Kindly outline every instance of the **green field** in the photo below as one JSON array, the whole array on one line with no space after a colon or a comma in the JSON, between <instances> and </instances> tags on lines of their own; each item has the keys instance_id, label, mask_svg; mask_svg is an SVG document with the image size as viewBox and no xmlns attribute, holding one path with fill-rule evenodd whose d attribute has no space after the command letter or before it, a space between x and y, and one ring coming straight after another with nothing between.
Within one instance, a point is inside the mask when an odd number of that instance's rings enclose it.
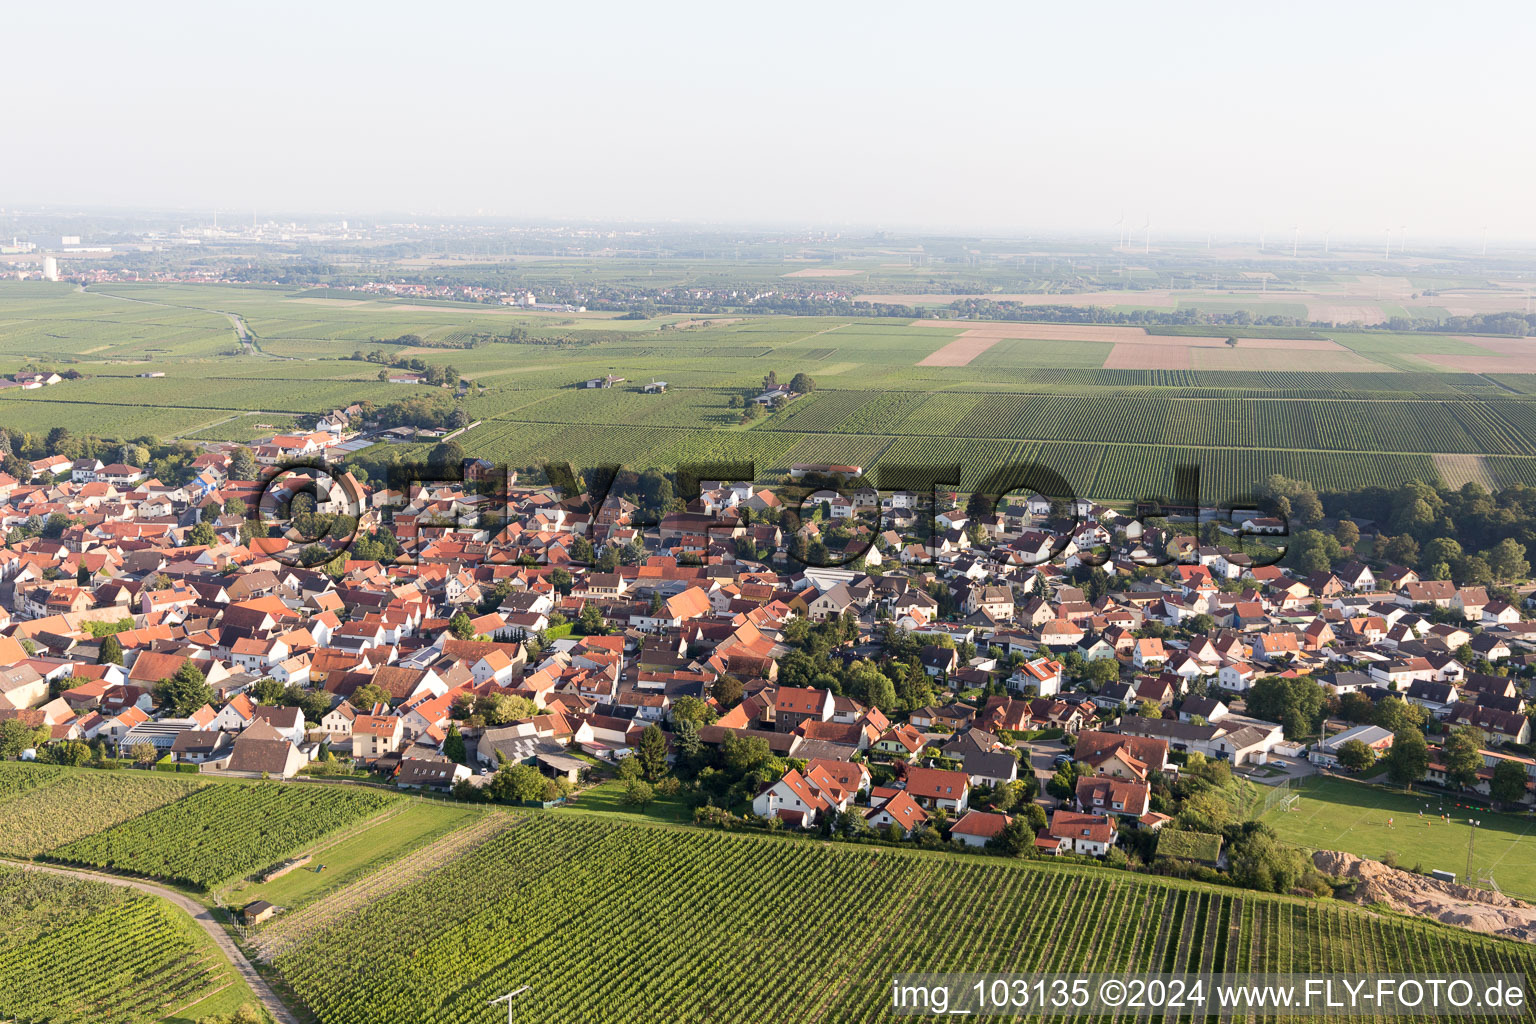
<instances>
[{"instance_id":1,"label":"green field","mask_svg":"<svg viewBox=\"0 0 1536 1024\"><path fill-rule=\"evenodd\" d=\"M482 812L472 806L431 801L413 801L399 811L333 841L321 842L310 850L314 861L269 882L238 882L220 891L224 899L236 906L260 899L291 910L342 887L395 858L400 857L479 817Z\"/></svg>"},{"instance_id":2,"label":"green field","mask_svg":"<svg viewBox=\"0 0 1536 1024\"><path fill-rule=\"evenodd\" d=\"M180 799L207 784L204 780L121 769L113 772L0 762L0 854L32 858L53 848L134 819Z\"/></svg>"},{"instance_id":3,"label":"green field","mask_svg":"<svg viewBox=\"0 0 1536 1024\"><path fill-rule=\"evenodd\" d=\"M40 434L58 425L80 435L250 441L301 424L310 416L360 400L382 403L430 392L421 386L381 384L377 364L349 358L374 348L452 366L481 387L464 399L465 412L482 423L459 438L467 453L520 465L563 460L671 469L683 462L753 461L764 480L797 462L833 461L875 466L915 460L966 464L965 486L978 486L996 466L1030 460L1062 475L1077 493L1118 502L1169 494L1178 464L1202 467L1204 500L1240 498L1262 477L1278 471L1327 491L1437 477L1433 455L1485 455L1498 485L1536 480L1536 375L1457 373L1423 360L1422 355L1474 355L1482 349L1447 335L1254 328L1270 344L1331 338L1340 345L1323 360L1298 350L1282 369L1105 369L1108 342L1060 340L1003 339L962 367L918 365L969 326L916 324L902 319L767 316L619 319L613 313L553 314L463 303L395 303L327 289L131 284L74 287L0 281L0 372L38 361L87 375L47 389L0 391L0 427ZM769 372L811 374L818 392L743 428L738 404ZM410 333L436 345L505 335L515 328L526 337L461 349L380 344ZM615 389L575 390L574 382L611 372L628 380ZM237 345L231 316L243 318L256 338L255 354ZM670 382L666 395L644 395L638 385L654 378ZM1213 328L1169 328L1170 337L1211 337Z\"/></svg>"},{"instance_id":4,"label":"green field","mask_svg":"<svg viewBox=\"0 0 1536 1024\"><path fill-rule=\"evenodd\" d=\"M372 788L272 783L226 783L207 786L179 801L165 805L112 828L47 851L49 859L87 867L143 875L204 890L238 876L273 865L330 834L401 802L398 796ZM109 779L90 780L109 788Z\"/></svg>"},{"instance_id":5,"label":"green field","mask_svg":"<svg viewBox=\"0 0 1536 1024\"><path fill-rule=\"evenodd\" d=\"M1536 899L1536 844L1525 837L1536 827L1536 817L1525 814L1502 814L1464 805L1435 793L1413 793L1339 779L1315 778L1301 786L1294 810L1272 809L1263 819L1286 841L1312 849L1339 850L1379 861L1392 852L1400 867L1453 871L1461 881L1477 882L1477 876L1491 871L1500 889L1520 898ZM1473 843L1473 879L1465 879L1471 817L1481 821ZM1442 812L1451 816L1450 825L1440 820Z\"/></svg>"},{"instance_id":6,"label":"green field","mask_svg":"<svg viewBox=\"0 0 1536 1024\"><path fill-rule=\"evenodd\" d=\"M1019 862L614 822L597 816L535 813L452 864L317 931L275 960L277 972L323 1024L435 1024L505 1021L507 1010L486 1002L521 985L531 989L512 1006L513 1021L686 1022L814 1021L837 1024L889 1020L890 976L897 972L1084 970L1181 971L1422 971L1476 963L1479 970L1529 971L1536 963L1533 947L1327 901L1268 896L1098 868Z\"/></svg>"},{"instance_id":7,"label":"green field","mask_svg":"<svg viewBox=\"0 0 1536 1024\"><path fill-rule=\"evenodd\" d=\"M0 868L0 1019L103 1024L145 1024L194 1012L199 1015L256 1003L248 987L198 925L164 900L112 884L58 877L37 872Z\"/></svg>"}]
</instances>

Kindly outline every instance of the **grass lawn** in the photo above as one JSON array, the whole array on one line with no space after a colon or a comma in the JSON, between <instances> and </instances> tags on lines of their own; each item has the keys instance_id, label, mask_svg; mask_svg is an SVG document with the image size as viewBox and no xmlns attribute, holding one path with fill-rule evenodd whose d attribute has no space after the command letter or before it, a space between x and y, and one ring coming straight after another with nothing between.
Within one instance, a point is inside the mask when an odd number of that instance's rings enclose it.
<instances>
[{"instance_id":1,"label":"grass lawn","mask_svg":"<svg viewBox=\"0 0 1536 1024\"><path fill-rule=\"evenodd\" d=\"M1455 871L1459 881L1477 881L1465 878L1469 835L1468 817L1480 819L1474 846L1474 873L1491 872L1500 889L1515 896L1536 900L1536 816L1496 813L1457 804L1456 800L1433 793L1418 793L1338 779L1314 778L1302 785L1295 810L1272 809L1263 819L1285 840L1312 849L1339 850L1378 860L1393 850L1400 866ZM1440 819L1442 812L1451 816L1450 825Z\"/></svg>"},{"instance_id":2,"label":"grass lawn","mask_svg":"<svg viewBox=\"0 0 1536 1024\"><path fill-rule=\"evenodd\" d=\"M624 802L625 783L614 779L580 792L566 807L557 809L557 813L569 811L602 813L674 823L690 823L693 819L692 810L681 797L658 797L642 811Z\"/></svg>"},{"instance_id":3,"label":"grass lawn","mask_svg":"<svg viewBox=\"0 0 1536 1024\"><path fill-rule=\"evenodd\" d=\"M267 883L245 882L234 884L224 891L225 900L238 906L261 898L286 909L293 909L361 876L374 868L471 821L481 812L470 806L424 800L411 802L405 809L318 853L312 862ZM316 865L324 865L324 871L315 871Z\"/></svg>"},{"instance_id":4,"label":"grass lawn","mask_svg":"<svg viewBox=\"0 0 1536 1024\"><path fill-rule=\"evenodd\" d=\"M217 1015L230 1015L244 1005L257 1009L263 1020L270 1021L271 1017L242 978L237 977L231 984L202 1000L162 1018L163 1024L193 1024L201 1018Z\"/></svg>"}]
</instances>

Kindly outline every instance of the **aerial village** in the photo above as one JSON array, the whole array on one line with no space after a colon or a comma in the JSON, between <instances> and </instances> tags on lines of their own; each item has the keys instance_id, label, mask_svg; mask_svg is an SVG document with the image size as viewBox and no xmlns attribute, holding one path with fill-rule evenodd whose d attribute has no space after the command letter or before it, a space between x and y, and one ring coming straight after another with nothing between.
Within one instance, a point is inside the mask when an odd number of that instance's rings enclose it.
<instances>
[{"instance_id":1,"label":"aerial village","mask_svg":"<svg viewBox=\"0 0 1536 1024\"><path fill-rule=\"evenodd\" d=\"M578 804L590 786L621 784L633 804L676 793L684 773L699 822L735 817L772 830L853 831L932 844L1105 858L1129 838L1154 834L1177 812L1179 775L1214 764L1261 782L1313 771L1346 771L1389 753L1405 721L1429 737L1421 780L1488 793L1518 765L1529 804L1536 775L1526 705L1536 634L1521 601L1372 560L1306 573L1267 564L1252 544L1281 525L1262 509L1228 523L1153 524L1093 502L1017 494L986 510L959 493L877 492L856 466L794 466L790 480L823 484L793 515L773 487L704 480L697 496L646 509L644 496L564 494L470 459L448 480L364 484L349 473L327 488L300 469L274 487L277 467L317 455L344 458L349 414L339 409L306 432L249 445L212 444L192 462L193 479L172 485L131 464L53 456L30 463L30 480L0 474L0 511L8 535L0 556L0 732L6 757L288 780L359 780L463 798ZM1442 754L1448 736L1475 728L1479 743L1471 777ZM314 523L356 526L343 547L317 547Z\"/></svg>"}]
</instances>

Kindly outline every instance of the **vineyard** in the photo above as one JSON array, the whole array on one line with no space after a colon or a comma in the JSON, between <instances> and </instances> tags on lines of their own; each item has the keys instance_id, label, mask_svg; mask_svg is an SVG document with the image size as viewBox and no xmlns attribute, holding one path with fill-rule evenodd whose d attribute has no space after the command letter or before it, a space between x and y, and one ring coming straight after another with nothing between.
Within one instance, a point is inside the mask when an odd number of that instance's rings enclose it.
<instances>
[{"instance_id":1,"label":"vineyard","mask_svg":"<svg viewBox=\"0 0 1536 1024\"><path fill-rule=\"evenodd\" d=\"M529 815L452 864L305 935L298 947L283 946L274 963L284 979L324 1023L500 1021L508 1011L487 1001L526 984L532 988L512 1005L513 1020L602 1022L865 1021L888 1020L889 978L895 972L1130 970L1145 971L1528 971L1536 962L1531 947L1340 905L1203 887L1107 870L1015 863L606 822L591 818Z\"/></svg>"},{"instance_id":2,"label":"vineyard","mask_svg":"<svg viewBox=\"0 0 1536 1024\"><path fill-rule=\"evenodd\" d=\"M0 869L0 1019L75 1024L147 1024L193 1003L237 980L233 970L200 930L187 917L160 899L108 884L50 876L35 872Z\"/></svg>"},{"instance_id":3,"label":"vineyard","mask_svg":"<svg viewBox=\"0 0 1536 1024\"><path fill-rule=\"evenodd\" d=\"M257 440L271 431L301 428L310 415L359 401L390 402L426 391L377 381L377 364L349 358L372 347L453 366L476 383L460 401L478 426L458 439L468 454L521 466L552 460L670 470L684 463L752 462L765 482L797 462L964 465L963 486L975 486L1022 453L1058 474L1078 493L1118 503L1172 492L1175 466L1200 465L1206 499L1241 496L1270 471L1286 471L1325 491L1437 475L1433 456L1486 457L1492 480L1507 483L1536 480L1536 375L1462 372L1425 361L1485 351L1463 339L1436 335L1299 330L1256 333L1272 342L1334 340L1329 355L1361 361L1354 370L1319 361L1319 351L1250 350L1277 359L1246 369L1115 369L1102 366L1109 343L1005 337L965 366L918 365L969 327L867 318L733 316L676 330L676 316L622 322L597 313L555 318L454 303L392 303L340 292L181 285L113 285L91 290L8 282L0 287L0 372L45 355L85 375L39 391L12 389L0 397L0 427L40 434L54 428L112 438L191 436L204 440ZM743 429L740 404L768 374L811 373L816 391ZM506 335L516 329L521 340L462 349L381 344L410 333L434 343ZM227 311L243 316L265 355L238 354ZM575 382L609 372L628 379L614 389L578 389ZM638 385L654 378L670 382L665 394L642 395ZM1213 333L1193 327L1167 330L1170 337Z\"/></svg>"},{"instance_id":4,"label":"vineyard","mask_svg":"<svg viewBox=\"0 0 1536 1024\"><path fill-rule=\"evenodd\" d=\"M117 826L50 850L47 859L141 875L204 889L271 864L346 825L383 810L399 799L392 794L370 789L264 783L230 783L206 787L181 800L140 815Z\"/></svg>"},{"instance_id":5,"label":"vineyard","mask_svg":"<svg viewBox=\"0 0 1536 1024\"><path fill-rule=\"evenodd\" d=\"M51 849L139 817L187 796L206 784L198 780L139 772L68 769L21 763L0 763L0 854L32 858Z\"/></svg>"}]
</instances>

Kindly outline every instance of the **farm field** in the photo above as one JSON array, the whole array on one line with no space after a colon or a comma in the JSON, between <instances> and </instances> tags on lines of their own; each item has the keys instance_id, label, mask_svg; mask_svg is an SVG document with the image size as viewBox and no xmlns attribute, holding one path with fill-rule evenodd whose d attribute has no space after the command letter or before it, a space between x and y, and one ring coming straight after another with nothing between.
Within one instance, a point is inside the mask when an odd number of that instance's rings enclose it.
<instances>
[{"instance_id":1,"label":"farm field","mask_svg":"<svg viewBox=\"0 0 1536 1024\"><path fill-rule=\"evenodd\" d=\"M605 821L592 816L531 814L452 864L326 928L277 956L273 966L323 1023L500 1021L507 1011L486 1001L527 983L533 987L512 1006L513 1021L578 1020L593 1022L786 1020L844 1022L887 1020L892 971L1131 969L1145 971L1253 970L1420 971L1453 965L1526 972L1536 961L1530 946L1334 904L1255 894L1097 869L997 861ZM785 940L791 934L816 934L816 955ZM425 910L443 905L464 909L451 920ZM934 908L961 905L971 912L934 917ZM1074 928L1060 925L1069 906Z\"/></svg>"},{"instance_id":2,"label":"farm field","mask_svg":"<svg viewBox=\"0 0 1536 1024\"><path fill-rule=\"evenodd\" d=\"M485 815L474 806L427 801L410 801L403 809L335 839L322 841L306 851L314 856L313 862L268 882L242 881L225 887L220 894L226 901L239 906L259 898L290 910L306 904L353 881L395 858L409 856L416 850L457 829L465 827Z\"/></svg>"},{"instance_id":3,"label":"farm field","mask_svg":"<svg viewBox=\"0 0 1536 1024\"><path fill-rule=\"evenodd\" d=\"M0 764L0 854L32 858L52 849L146 814L191 794L208 783L195 779L141 771L62 768L11 762Z\"/></svg>"},{"instance_id":4,"label":"farm field","mask_svg":"<svg viewBox=\"0 0 1536 1024\"><path fill-rule=\"evenodd\" d=\"M1285 841L1312 849L1333 849L1381 861L1389 851L1395 854L1400 867L1449 870L1465 881L1470 816L1481 820L1473 845L1473 873L1491 872L1501 890L1523 899L1536 900L1536 846L1527 837L1536 827L1536 817L1459 807L1453 799L1436 793L1412 793L1340 779L1317 777L1300 786L1296 810L1273 809L1263 818ZM1438 820L1441 812L1451 816L1450 825Z\"/></svg>"},{"instance_id":5,"label":"farm field","mask_svg":"<svg viewBox=\"0 0 1536 1024\"><path fill-rule=\"evenodd\" d=\"M47 859L87 867L142 875L202 890L276 863L329 834L401 802L400 796L372 789L319 785L287 785L279 783L224 783L205 787L182 800L163 806L118 825L48 851Z\"/></svg>"},{"instance_id":6,"label":"farm field","mask_svg":"<svg viewBox=\"0 0 1536 1024\"><path fill-rule=\"evenodd\" d=\"M1176 466L1198 465L1210 501L1240 496L1268 472L1286 472L1324 490L1418 478L1506 484L1536 480L1536 373L1519 372L1536 341L1302 328L1253 328L1230 345L1224 329L775 316L622 320L610 313L558 314L461 303L403 303L320 289L133 284L91 287L4 282L0 286L0 372L42 360L86 375L50 388L0 391L0 427L39 434L59 425L79 435L252 441L353 401L385 403L433 390L377 381L377 364L351 358L373 348L452 366L477 384L463 404L478 425L458 439L468 454L524 466L550 460L672 469L681 462L753 461L766 481L796 462L854 462L870 467L920 459L963 463L968 487L1023 453L1066 479L1077 493L1114 502L1171 494ZM740 406L769 372L811 374L818 390L775 414L742 426ZM459 349L381 343L411 333L433 346L504 336L516 329L518 339ZM248 323L259 351L248 355L237 345L231 316ZM610 372L627 380L614 389L577 389L575 382ZM934 358L969 337L986 341L966 358ZM670 383L666 394L643 395L638 385L656 378Z\"/></svg>"},{"instance_id":7,"label":"farm field","mask_svg":"<svg viewBox=\"0 0 1536 1024\"><path fill-rule=\"evenodd\" d=\"M220 999L232 1006L255 1002L248 987L202 930L183 913L162 899L119 886L0 867L0 1018L8 1020L137 1024L171 1018L195 1006L199 1015L215 1010L209 999Z\"/></svg>"}]
</instances>

